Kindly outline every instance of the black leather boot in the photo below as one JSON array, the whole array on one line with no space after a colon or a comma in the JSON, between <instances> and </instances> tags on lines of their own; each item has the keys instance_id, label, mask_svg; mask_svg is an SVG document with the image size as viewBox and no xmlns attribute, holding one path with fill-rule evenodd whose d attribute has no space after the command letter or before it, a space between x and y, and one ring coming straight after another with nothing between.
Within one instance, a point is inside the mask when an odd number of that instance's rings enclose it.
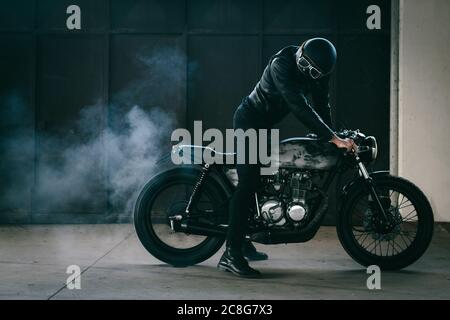
<instances>
[{"instance_id":1,"label":"black leather boot","mask_svg":"<svg viewBox=\"0 0 450 320\"><path fill-rule=\"evenodd\" d=\"M267 254L262 252L258 252L254 245L253 245L251 241L246 239L243 243L243 245L242 249L244 257L249 261L260 261L269 259Z\"/></svg>"},{"instance_id":2,"label":"black leather boot","mask_svg":"<svg viewBox=\"0 0 450 320\"><path fill-rule=\"evenodd\" d=\"M241 277L250 278L258 278L261 276L260 272L250 267L245 259L242 254L239 250L234 250L228 247L227 247L219 262L217 267L221 270L227 271L232 273Z\"/></svg>"}]
</instances>

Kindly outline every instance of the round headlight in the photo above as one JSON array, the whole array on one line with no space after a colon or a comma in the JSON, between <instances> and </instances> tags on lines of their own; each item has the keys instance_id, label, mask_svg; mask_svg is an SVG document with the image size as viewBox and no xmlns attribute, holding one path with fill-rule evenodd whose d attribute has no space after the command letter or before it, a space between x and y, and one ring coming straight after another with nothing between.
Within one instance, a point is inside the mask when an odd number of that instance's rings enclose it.
<instances>
[{"instance_id":1,"label":"round headlight","mask_svg":"<svg viewBox=\"0 0 450 320\"><path fill-rule=\"evenodd\" d=\"M371 149L371 161L372 161L376 160L378 151L377 143L376 138L372 136L369 136L365 138L365 145L369 146Z\"/></svg>"},{"instance_id":2,"label":"round headlight","mask_svg":"<svg viewBox=\"0 0 450 320\"><path fill-rule=\"evenodd\" d=\"M377 143L375 137L372 137L374 141L374 146L372 148L372 157L373 161L375 161L377 157L378 152L378 148Z\"/></svg>"},{"instance_id":3,"label":"round headlight","mask_svg":"<svg viewBox=\"0 0 450 320\"><path fill-rule=\"evenodd\" d=\"M369 137L365 137L363 141L361 141L359 151L359 155L362 161L368 163L372 162L376 159L377 155L377 143L375 137L371 136L367 136Z\"/></svg>"}]
</instances>

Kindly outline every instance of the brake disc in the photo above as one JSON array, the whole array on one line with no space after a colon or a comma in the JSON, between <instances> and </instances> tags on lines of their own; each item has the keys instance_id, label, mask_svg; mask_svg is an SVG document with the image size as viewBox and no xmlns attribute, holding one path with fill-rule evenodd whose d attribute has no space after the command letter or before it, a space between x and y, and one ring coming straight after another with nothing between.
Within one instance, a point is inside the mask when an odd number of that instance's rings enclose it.
<instances>
[{"instance_id":1,"label":"brake disc","mask_svg":"<svg viewBox=\"0 0 450 320\"><path fill-rule=\"evenodd\" d=\"M400 213L398 209L391 206L385 213L391 214L392 220L394 226L390 230L389 232L381 232L378 223L378 218L369 207L365 212L363 220L363 225L366 232L371 232L372 239L382 241L387 241L395 239L396 236L400 234L401 228L400 226L402 222L402 218Z\"/></svg>"}]
</instances>

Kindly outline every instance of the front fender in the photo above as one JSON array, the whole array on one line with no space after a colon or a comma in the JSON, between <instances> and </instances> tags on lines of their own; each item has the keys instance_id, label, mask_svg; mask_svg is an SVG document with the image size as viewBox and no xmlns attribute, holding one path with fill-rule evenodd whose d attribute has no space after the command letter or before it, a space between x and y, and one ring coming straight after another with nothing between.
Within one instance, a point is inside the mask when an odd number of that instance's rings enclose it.
<instances>
[{"instance_id":1,"label":"front fender","mask_svg":"<svg viewBox=\"0 0 450 320\"><path fill-rule=\"evenodd\" d=\"M364 178L362 177L358 177L358 178L350 182L343 187L342 190L340 200L339 209L337 212L339 216L342 212L342 209L347 201L347 198L353 188L363 188L364 186ZM385 170L381 171L379 171L373 172L369 174L372 179L376 179L377 177L389 175L389 171Z\"/></svg>"},{"instance_id":2,"label":"front fender","mask_svg":"<svg viewBox=\"0 0 450 320\"><path fill-rule=\"evenodd\" d=\"M345 185L342 189L341 197L344 198L348 195L349 191L354 187L363 183L364 180L363 177L360 177L352 181ZM381 171L376 171L369 174L372 179L373 177L373 179L379 176L383 176L391 174L386 170L379 170Z\"/></svg>"}]
</instances>

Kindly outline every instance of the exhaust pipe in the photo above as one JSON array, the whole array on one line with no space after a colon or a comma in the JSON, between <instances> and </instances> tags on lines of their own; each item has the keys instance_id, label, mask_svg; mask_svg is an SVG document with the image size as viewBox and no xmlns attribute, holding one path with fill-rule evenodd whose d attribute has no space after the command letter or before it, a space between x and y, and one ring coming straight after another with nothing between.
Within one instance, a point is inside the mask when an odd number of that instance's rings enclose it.
<instances>
[{"instance_id":1,"label":"exhaust pipe","mask_svg":"<svg viewBox=\"0 0 450 320\"><path fill-rule=\"evenodd\" d=\"M225 237L227 233L227 227L225 226L215 225L203 223L195 222L195 224L190 223L188 221L178 224L174 223L174 230L177 232L182 232L191 234L196 235L208 236L221 237Z\"/></svg>"}]
</instances>

